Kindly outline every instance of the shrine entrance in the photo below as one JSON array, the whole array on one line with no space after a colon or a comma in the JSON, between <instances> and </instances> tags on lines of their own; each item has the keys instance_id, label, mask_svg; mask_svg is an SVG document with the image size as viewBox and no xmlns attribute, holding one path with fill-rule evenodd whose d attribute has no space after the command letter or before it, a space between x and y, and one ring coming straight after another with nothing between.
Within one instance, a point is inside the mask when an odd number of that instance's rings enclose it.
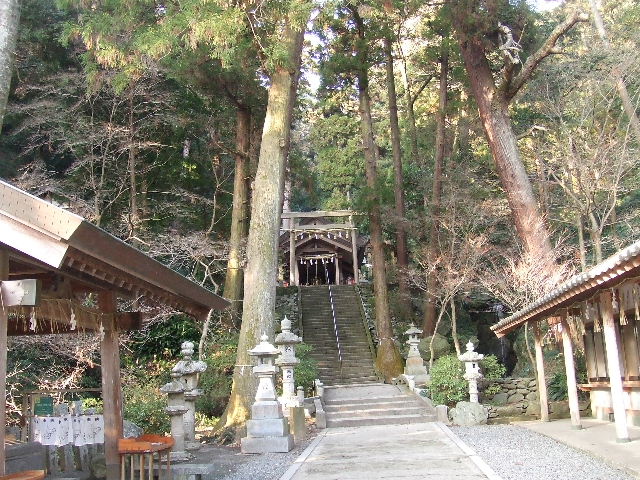
<instances>
[{"instance_id":1,"label":"shrine entrance","mask_svg":"<svg viewBox=\"0 0 640 480\"><path fill-rule=\"evenodd\" d=\"M354 212L347 210L338 211L292 212L283 212L279 249L283 253L282 266L282 281L290 285L328 285L351 284L359 282L359 267L363 257L367 240L358 234L353 221Z\"/></svg>"}]
</instances>

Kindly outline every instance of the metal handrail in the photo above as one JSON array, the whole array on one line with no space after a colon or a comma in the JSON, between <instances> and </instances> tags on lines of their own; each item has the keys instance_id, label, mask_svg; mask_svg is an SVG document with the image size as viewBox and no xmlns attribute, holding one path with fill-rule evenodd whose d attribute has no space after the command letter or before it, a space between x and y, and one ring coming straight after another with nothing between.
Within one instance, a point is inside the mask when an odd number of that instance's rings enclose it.
<instances>
[{"instance_id":1,"label":"metal handrail","mask_svg":"<svg viewBox=\"0 0 640 480\"><path fill-rule=\"evenodd\" d=\"M336 338L337 345L340 364L341 370L342 368L343 360L337 325L335 310L332 292L330 284L329 286L329 297L331 306L333 322L334 326L334 331Z\"/></svg>"}]
</instances>

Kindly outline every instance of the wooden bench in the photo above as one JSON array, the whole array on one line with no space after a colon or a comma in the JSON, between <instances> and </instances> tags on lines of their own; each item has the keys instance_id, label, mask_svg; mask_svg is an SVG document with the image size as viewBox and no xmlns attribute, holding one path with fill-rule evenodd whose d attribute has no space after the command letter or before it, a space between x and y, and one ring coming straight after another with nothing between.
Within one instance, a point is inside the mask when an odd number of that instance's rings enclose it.
<instances>
[{"instance_id":1,"label":"wooden bench","mask_svg":"<svg viewBox=\"0 0 640 480\"><path fill-rule=\"evenodd\" d=\"M148 480L153 480L154 476L154 455L158 454L158 478L171 478L170 451L174 444L174 438L159 435L147 434L134 438L124 438L118 440L118 451L120 455L121 467L121 480L126 480L126 468L127 466L126 457L129 456L130 480L134 480L136 467L139 466L139 479L143 480L147 469L144 463L147 463L148 469ZM166 460L163 469L162 456L165 452Z\"/></svg>"},{"instance_id":2,"label":"wooden bench","mask_svg":"<svg viewBox=\"0 0 640 480\"><path fill-rule=\"evenodd\" d=\"M16 473L0 476L0 480L43 480L45 477L45 470L30 470L28 471L16 472Z\"/></svg>"}]
</instances>

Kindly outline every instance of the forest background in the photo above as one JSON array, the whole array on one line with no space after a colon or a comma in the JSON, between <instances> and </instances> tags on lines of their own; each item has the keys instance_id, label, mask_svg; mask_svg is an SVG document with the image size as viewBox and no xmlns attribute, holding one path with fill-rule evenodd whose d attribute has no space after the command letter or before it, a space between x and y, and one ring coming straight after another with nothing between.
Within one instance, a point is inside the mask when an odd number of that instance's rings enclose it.
<instances>
[{"instance_id":1,"label":"forest background","mask_svg":"<svg viewBox=\"0 0 640 480\"><path fill-rule=\"evenodd\" d=\"M640 127L636 113L639 91L640 6L632 0L568 1L544 13L522 0L362 1L183 1L178 3L146 0L11 0L20 10L20 23L0 22L0 28L17 30L16 52L0 140L0 176L35 194L61 204L234 302L232 310L212 317L207 329L174 312L154 312L144 330L125 338L123 360L126 416L160 431L167 426L157 388L165 382L182 340L195 340L209 366L200 407L206 417L219 417L227 404L242 319L243 273L252 202L261 155L264 120L277 72L290 72L297 95L284 174L270 180L283 183L282 203L292 210L351 209L368 214L358 217L360 233L370 235L376 287L388 285L384 306L375 294L379 333L388 327L397 336L413 320L429 335L437 330L453 339L476 334L474 311L509 312L547 292L570 274L585 269L637 238L640 177L637 168ZM19 392L27 388L93 387L99 384L96 337L69 340L58 336L12 342L9 401L19 410ZM300 33L306 29L300 72L292 60L283 27ZM526 332L513 336L520 372L527 372ZM390 373L400 356L385 355Z\"/></svg>"}]
</instances>

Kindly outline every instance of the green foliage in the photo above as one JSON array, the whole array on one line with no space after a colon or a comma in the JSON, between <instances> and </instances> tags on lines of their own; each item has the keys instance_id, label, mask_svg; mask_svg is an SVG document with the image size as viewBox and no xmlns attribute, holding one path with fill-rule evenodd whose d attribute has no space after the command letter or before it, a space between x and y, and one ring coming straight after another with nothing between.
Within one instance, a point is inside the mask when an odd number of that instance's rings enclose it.
<instances>
[{"instance_id":1,"label":"green foliage","mask_svg":"<svg viewBox=\"0 0 640 480\"><path fill-rule=\"evenodd\" d=\"M296 386L303 386L307 395L313 390L313 382L318 376L317 362L311 358L310 353L314 348L310 345L302 343L296 346L296 357L300 358L300 363L294 367L294 371Z\"/></svg>"},{"instance_id":2,"label":"green foliage","mask_svg":"<svg viewBox=\"0 0 640 480\"><path fill-rule=\"evenodd\" d=\"M129 358L139 364L148 360L161 358L172 359L179 355L181 348L181 344L185 341L191 341L197 344L200 337L200 332L196 326L193 319L184 315L174 315L166 320L159 322L153 323L143 330L135 332L131 337L130 349L132 350L132 354Z\"/></svg>"},{"instance_id":3,"label":"green foliage","mask_svg":"<svg viewBox=\"0 0 640 480\"><path fill-rule=\"evenodd\" d=\"M468 382L463 378L464 372L464 367L455 354L451 354L439 358L435 361L430 372L431 377L430 390L432 400L438 404L452 405L459 401L465 400L468 396ZM492 395L499 392L500 388L495 382L496 379L502 378L506 371L505 367L498 360L494 355L487 355L480 363L482 373L488 384L484 391L488 395Z\"/></svg>"},{"instance_id":4,"label":"green foliage","mask_svg":"<svg viewBox=\"0 0 640 480\"><path fill-rule=\"evenodd\" d=\"M481 370L487 385L484 390L484 395L494 395L499 392L501 388L499 384L495 383L495 381L503 377L506 372L505 366L501 363L499 361L495 355L486 355L480 362Z\"/></svg>"},{"instance_id":5,"label":"green foliage","mask_svg":"<svg viewBox=\"0 0 640 480\"><path fill-rule=\"evenodd\" d=\"M441 356L434 363L430 371L431 381L429 388L432 400L437 404L453 405L457 402L464 400L467 396L468 388L468 383L463 377L464 369L462 364L455 354Z\"/></svg>"},{"instance_id":6,"label":"green foliage","mask_svg":"<svg viewBox=\"0 0 640 480\"><path fill-rule=\"evenodd\" d=\"M196 404L197 410L206 416L211 417L218 417L222 414L231 390L232 376L235 363L238 339L236 334L230 335L222 336L210 342L207 347L205 358L207 365L207 370L200 375L200 379L199 388L203 390L204 395L198 399Z\"/></svg>"},{"instance_id":7,"label":"green foliage","mask_svg":"<svg viewBox=\"0 0 640 480\"><path fill-rule=\"evenodd\" d=\"M565 372L559 371L554 374L549 382L548 387L548 391L549 399L553 401L560 401L568 399L568 394L567 377Z\"/></svg>"},{"instance_id":8,"label":"green foliage","mask_svg":"<svg viewBox=\"0 0 640 480\"><path fill-rule=\"evenodd\" d=\"M123 395L124 403L123 407L125 419L130 421L142 428L145 433L150 433L163 434L170 431L170 420L164 409L167 405L166 395L162 394L157 386L151 382L148 384L143 384L123 385Z\"/></svg>"}]
</instances>

